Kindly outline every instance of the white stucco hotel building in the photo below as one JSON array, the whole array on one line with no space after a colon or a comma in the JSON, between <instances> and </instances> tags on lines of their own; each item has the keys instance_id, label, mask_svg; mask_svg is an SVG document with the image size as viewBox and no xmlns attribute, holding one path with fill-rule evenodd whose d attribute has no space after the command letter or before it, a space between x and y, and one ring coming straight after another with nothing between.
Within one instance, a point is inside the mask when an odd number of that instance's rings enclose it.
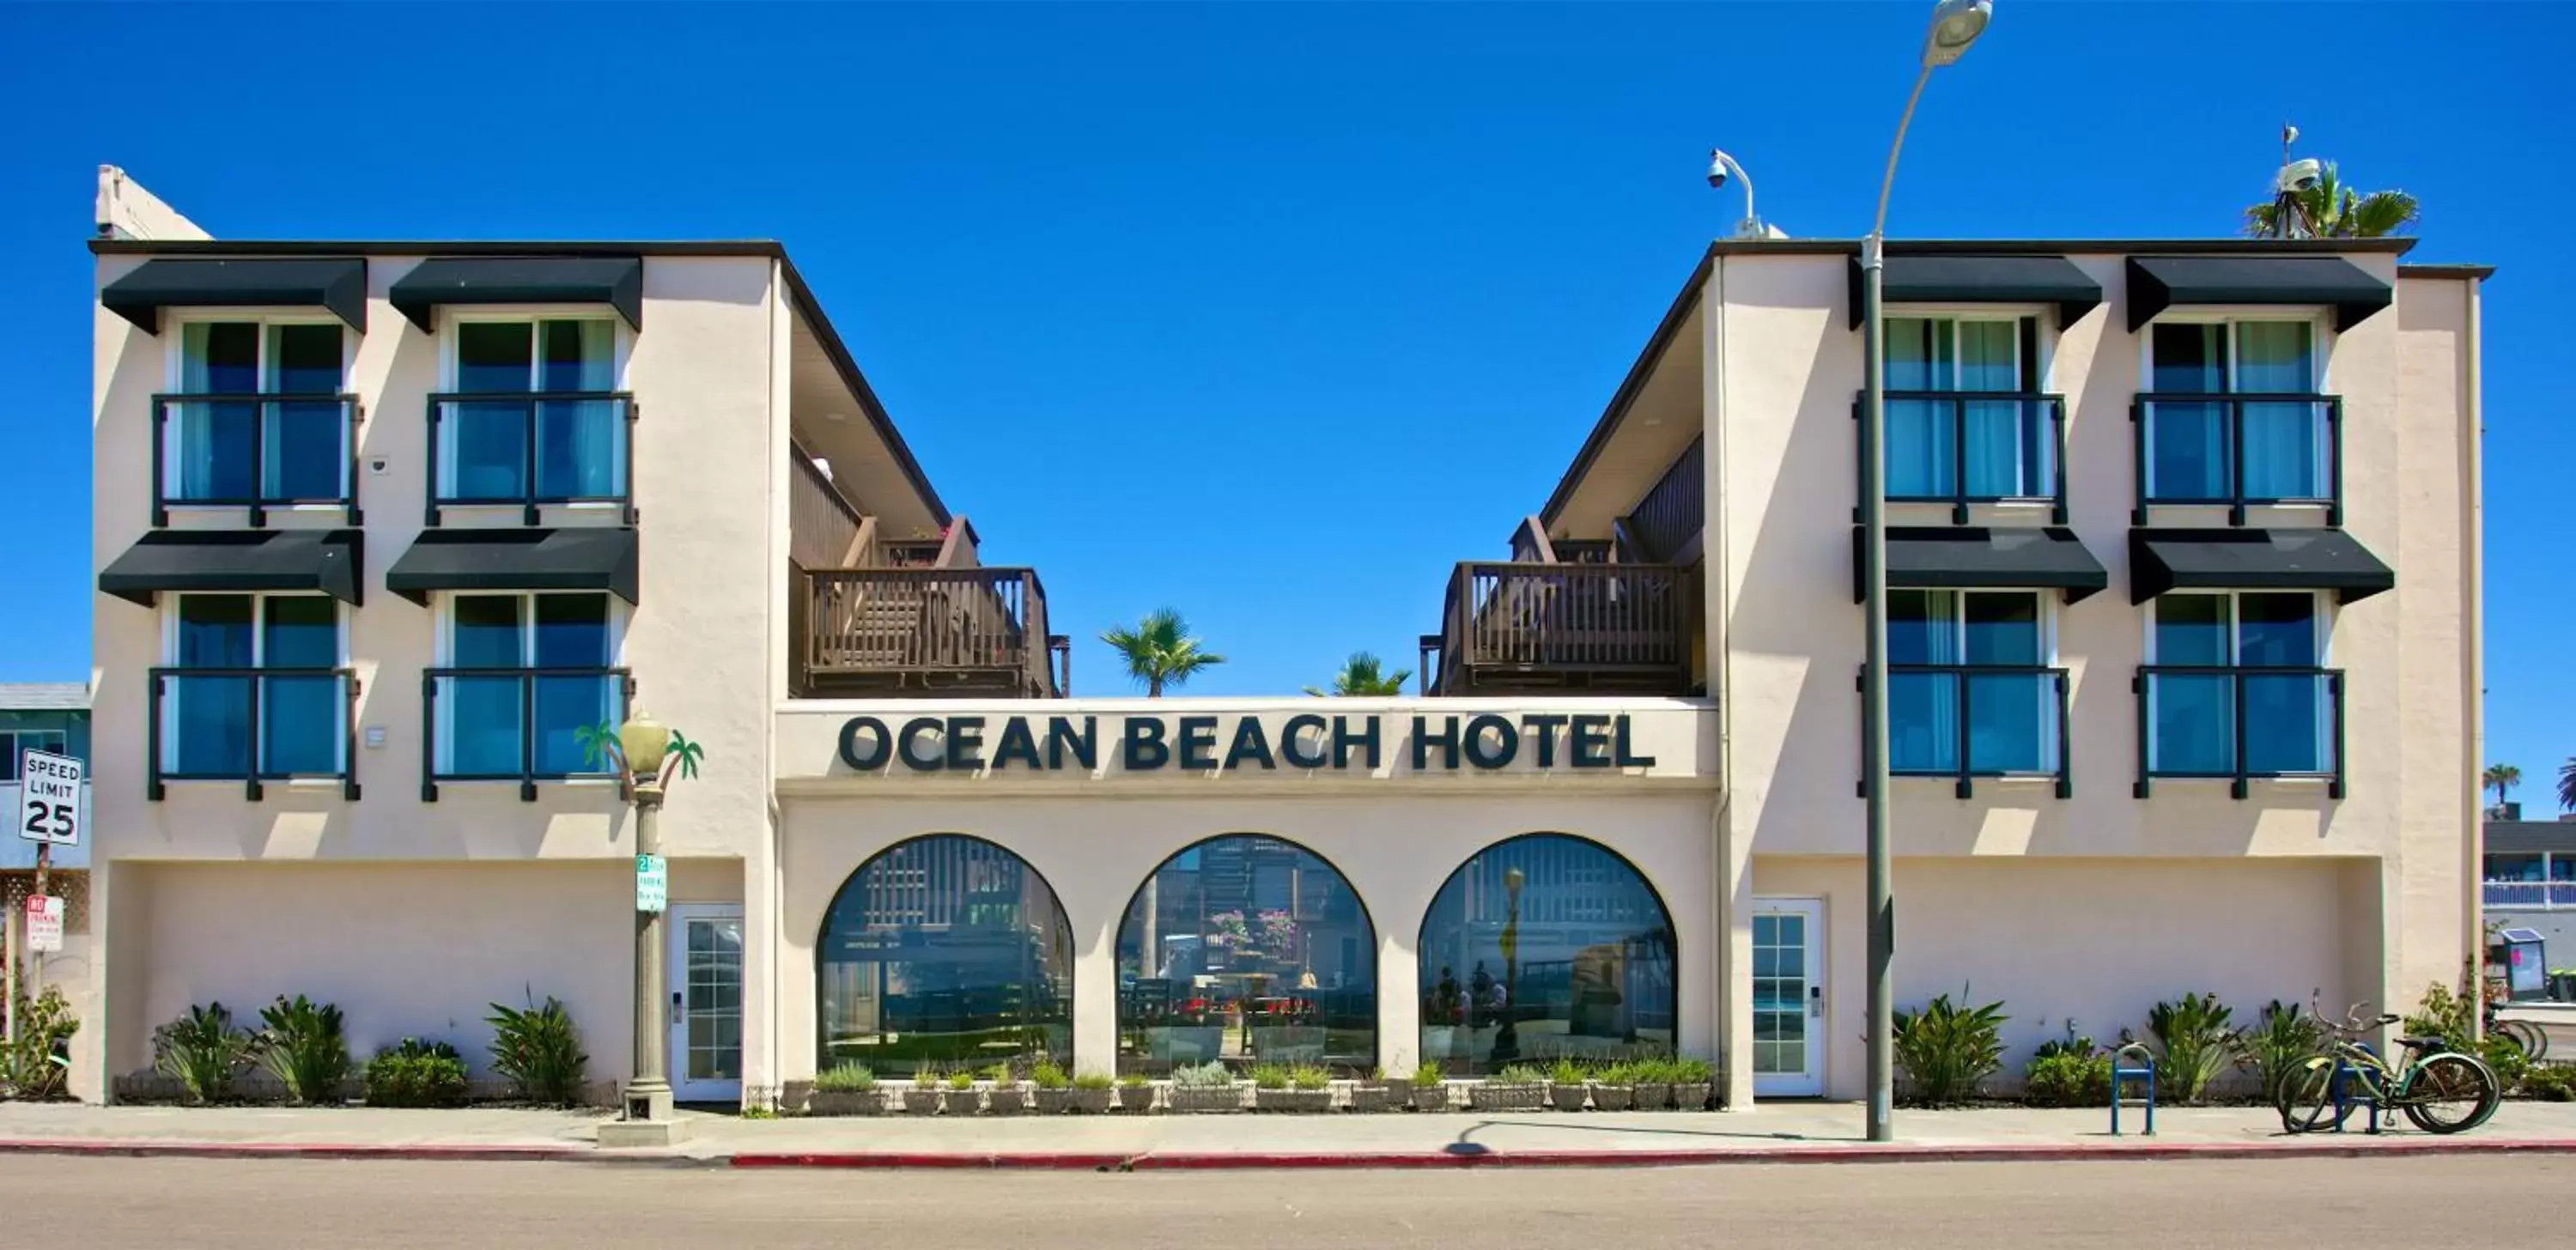
<instances>
[{"instance_id":1,"label":"white stucco hotel building","mask_svg":"<svg viewBox=\"0 0 2576 1250\"><path fill-rule=\"evenodd\" d=\"M100 1100L149 1067L152 1028L209 999L246 1011L285 993L338 1002L359 1054L406 1034L445 1038L480 1061L488 1004L560 996L588 1034L595 1078L625 1075L633 933L633 815L574 734L642 707L704 745L703 775L675 786L659 821L671 868L674 1071L682 1101L793 1098L821 1066L857 1059L880 1072L1051 1055L1083 1071L1160 1071L1217 1058L1476 1073L1518 1060L1682 1052L1717 1062L1725 1101L1860 1094L1863 981L1854 402L1863 374L1848 241L1719 243L1703 256L1548 501L1494 499L1495 560L1460 565L1425 636L1425 690L1391 699L1069 697L1059 635L1041 579L932 487L789 256L776 243L219 242L112 176L96 252L93 1012L76 1054L78 1093ZM2477 269L2403 265L2407 244L2199 241L1894 244L1889 251L1897 1001L1949 992L2005 1001L2017 1054L2073 1020L2107 1038L2163 997L2211 989L2247 1013L2268 999L2400 1002L2458 974L2476 939L2478 652Z\"/></svg>"}]
</instances>

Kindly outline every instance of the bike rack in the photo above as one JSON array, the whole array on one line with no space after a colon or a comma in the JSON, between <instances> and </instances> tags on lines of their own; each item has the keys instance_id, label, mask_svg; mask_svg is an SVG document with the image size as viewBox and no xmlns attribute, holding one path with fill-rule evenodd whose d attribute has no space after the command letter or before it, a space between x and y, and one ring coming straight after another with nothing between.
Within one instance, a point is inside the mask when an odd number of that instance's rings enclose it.
<instances>
[{"instance_id":1,"label":"bike rack","mask_svg":"<svg viewBox=\"0 0 2576 1250\"><path fill-rule=\"evenodd\" d=\"M2152 1053L2143 1044L2131 1043L2120 1048L2112 1057L2110 1109L2110 1136L2121 1136L2120 1113L2123 1102L2124 1081L2143 1081L2145 1089L2143 1136L2153 1136L2155 1132L2156 1078Z\"/></svg>"},{"instance_id":2,"label":"bike rack","mask_svg":"<svg viewBox=\"0 0 2576 1250\"><path fill-rule=\"evenodd\" d=\"M2366 1133L2376 1135L2381 1132L2383 1111L2378 1099L2373 1097L2355 1098L2354 1091L2360 1083L2358 1069L2339 1057L2333 1079L2333 1096L2336 1108L2334 1132L2343 1133L2351 1110L2357 1106L2367 1109ZM2376 1057L2378 1052L2366 1042L2354 1042L2357 1047Z\"/></svg>"}]
</instances>

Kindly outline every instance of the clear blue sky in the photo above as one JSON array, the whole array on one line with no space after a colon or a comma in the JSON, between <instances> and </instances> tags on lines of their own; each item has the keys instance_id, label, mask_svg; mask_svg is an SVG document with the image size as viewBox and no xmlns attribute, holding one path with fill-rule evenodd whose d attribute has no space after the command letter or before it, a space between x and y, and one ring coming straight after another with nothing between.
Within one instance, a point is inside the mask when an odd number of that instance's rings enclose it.
<instances>
[{"instance_id":1,"label":"clear blue sky","mask_svg":"<svg viewBox=\"0 0 2576 1250\"><path fill-rule=\"evenodd\" d=\"M1862 6L760 8L0 7L0 358L8 365L0 512L12 541L0 598L0 680L78 679L87 673L90 216L95 164L116 163L221 237L780 238L787 243L943 494L987 536L987 559L1041 567L1085 693L1123 691L1097 631L1170 603L1233 662L1190 686L1192 693L1294 692L1363 647L1410 666L1454 560L1500 556L1512 520L1540 505L1702 248L1742 207L1701 182L1705 149L1722 144L1752 167L1765 216L1800 235L1860 234L1929 3ZM2576 746L2566 515L2576 424L2546 362L2574 362L2548 302L2576 280L2562 237L2576 192L2559 95L2576 68L2576 5L2082 5L2001 0L1995 24L1963 63L1937 77L1908 148L1892 232L1939 237L2217 236L2269 182L2283 119L2365 186L2403 185L2428 206L2416 260L2499 263L2486 303L2490 758L2520 764L2531 800Z\"/></svg>"}]
</instances>

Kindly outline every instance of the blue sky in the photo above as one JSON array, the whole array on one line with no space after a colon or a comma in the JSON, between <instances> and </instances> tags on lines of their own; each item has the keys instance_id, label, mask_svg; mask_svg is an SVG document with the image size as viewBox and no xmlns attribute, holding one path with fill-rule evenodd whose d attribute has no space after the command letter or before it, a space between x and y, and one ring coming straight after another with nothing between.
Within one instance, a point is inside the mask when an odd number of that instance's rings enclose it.
<instances>
[{"instance_id":1,"label":"blue sky","mask_svg":"<svg viewBox=\"0 0 2576 1250\"><path fill-rule=\"evenodd\" d=\"M1929 4L1752 6L457 8L0 6L0 361L8 366L0 514L12 539L0 594L0 680L77 679L87 674L89 213L96 164L117 163L221 237L783 238L942 492L985 535L987 560L1039 566L1085 693L1123 690L1096 632L1168 602L1233 662L1192 684L1191 693L1293 692L1363 647L1410 666L1454 560L1500 556L1511 522L1540 505L1704 244L1741 210L1700 180L1705 149L1722 144L1752 168L1765 217L1803 236L1860 234ZM2486 303L2489 757L2522 766L2530 799L2576 746L2564 503L2576 434L2546 362L2570 360L2545 301L2576 280L2564 246L2523 246L2517 228L2562 232L2576 183L2559 128L2576 5L2127 5L2001 0L1995 24L1963 63L1937 77L1909 144L1890 229L1900 237L2222 235L2268 182L2285 118L2364 186L2403 185L2428 205L2416 260L2499 263Z\"/></svg>"}]
</instances>

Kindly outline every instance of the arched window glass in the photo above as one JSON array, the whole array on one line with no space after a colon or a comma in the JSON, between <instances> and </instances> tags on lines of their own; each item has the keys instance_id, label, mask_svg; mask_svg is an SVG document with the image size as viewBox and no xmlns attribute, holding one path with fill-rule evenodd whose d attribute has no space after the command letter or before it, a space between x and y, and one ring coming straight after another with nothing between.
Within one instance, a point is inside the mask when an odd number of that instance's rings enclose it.
<instances>
[{"instance_id":1,"label":"arched window glass","mask_svg":"<svg viewBox=\"0 0 2576 1250\"><path fill-rule=\"evenodd\" d=\"M909 1077L926 1063L948 1068L1006 1062L1025 1065L1045 1056L1070 1064L1071 1052L1073 942L1069 924L1050 886L1017 855L982 839L944 833L900 843L868 861L846 881L827 913L817 950L820 1068L851 1061L868 1064L879 1076Z\"/></svg>"},{"instance_id":2,"label":"arched window glass","mask_svg":"<svg viewBox=\"0 0 2576 1250\"><path fill-rule=\"evenodd\" d=\"M1420 936L1421 1054L1453 1075L1489 1073L1509 1063L1550 1061L1561 1056L1600 1061L1674 1053L1676 940L1665 905L1642 876L1620 856L1591 841L1562 834L1530 834L1489 846L1452 874L1430 904Z\"/></svg>"},{"instance_id":3,"label":"arched window glass","mask_svg":"<svg viewBox=\"0 0 2576 1250\"><path fill-rule=\"evenodd\" d=\"M1363 1075L1376 1063L1376 940L1365 906L1342 875L1327 862L1294 843L1239 833L1208 839L1169 858L1150 876L1132 900L1118 936L1120 1072L1156 1074L1217 1059L1239 1067L1259 1063L1314 1064Z\"/></svg>"}]
</instances>

